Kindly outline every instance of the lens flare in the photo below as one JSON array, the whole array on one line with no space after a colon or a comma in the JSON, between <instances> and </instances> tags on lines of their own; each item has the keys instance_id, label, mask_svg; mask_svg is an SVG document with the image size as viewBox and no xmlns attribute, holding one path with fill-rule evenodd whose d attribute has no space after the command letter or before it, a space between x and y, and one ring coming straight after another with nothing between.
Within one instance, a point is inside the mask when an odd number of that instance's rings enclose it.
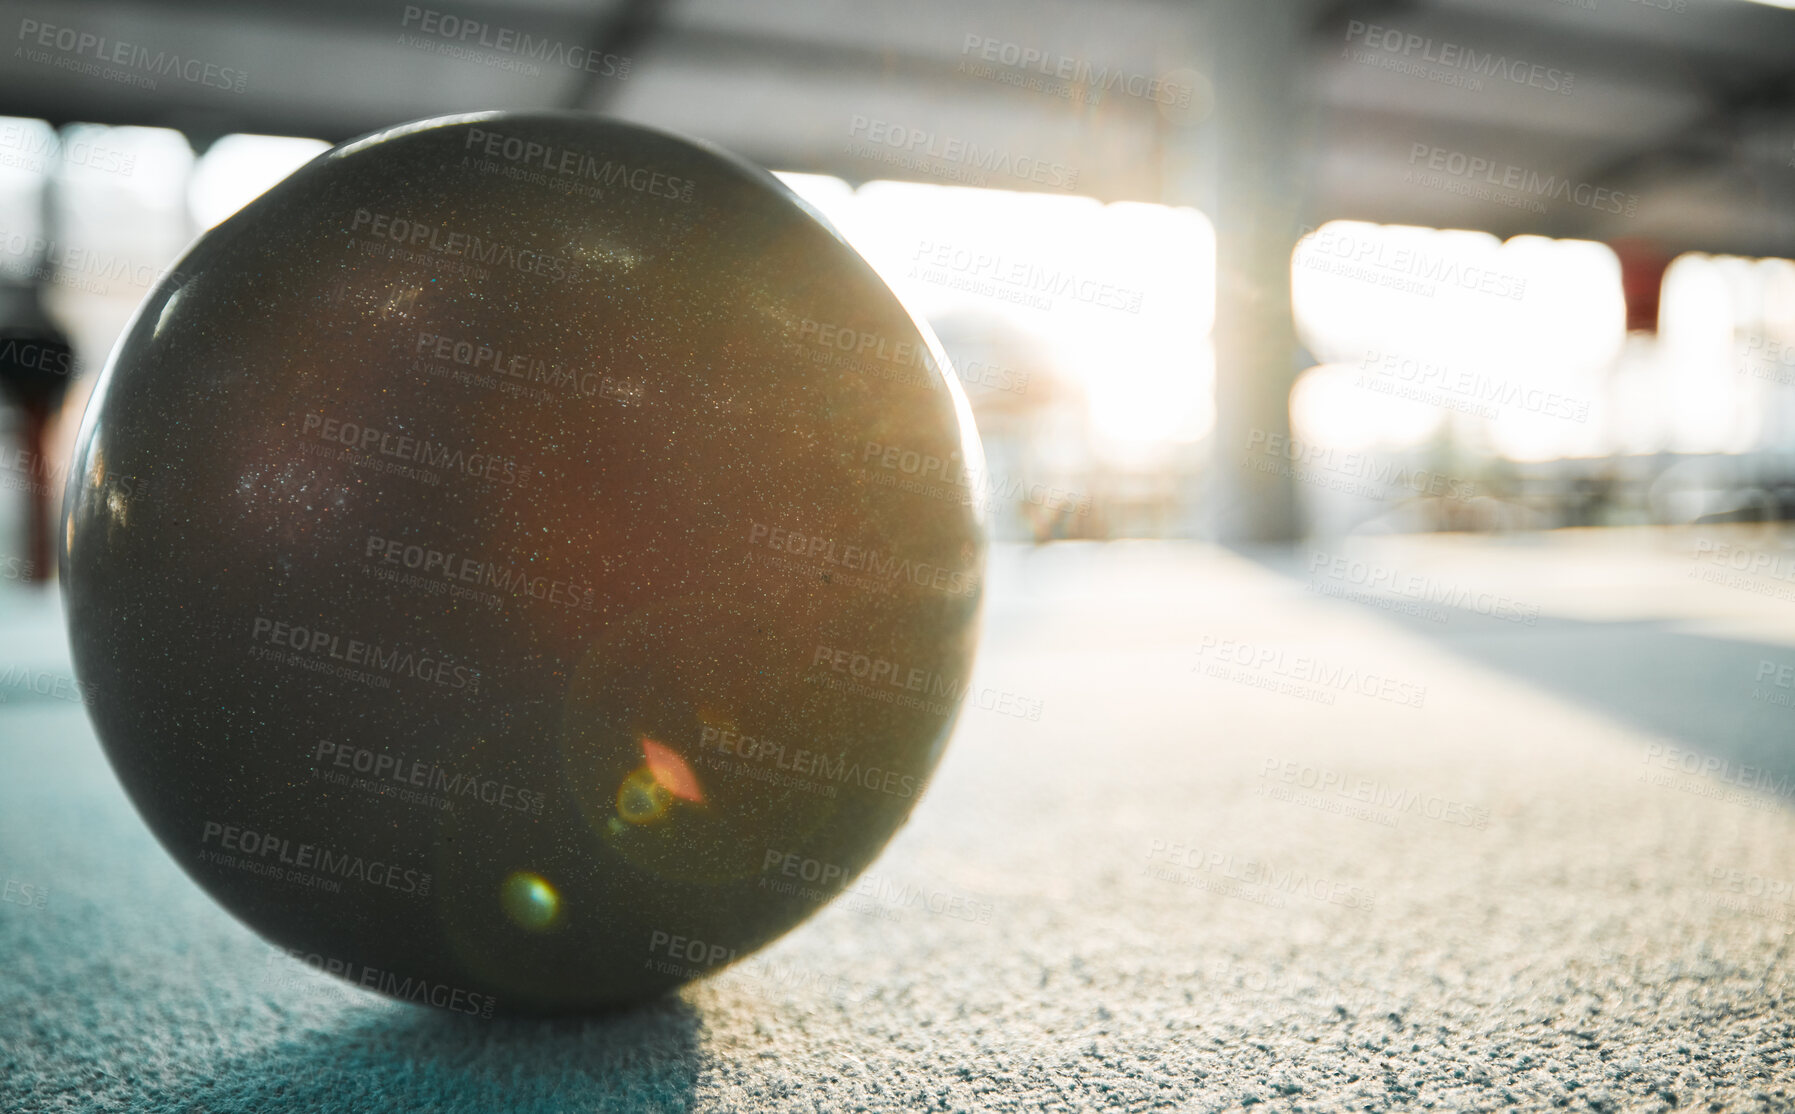
<instances>
[{"instance_id":1,"label":"lens flare","mask_svg":"<svg viewBox=\"0 0 1795 1114\"><path fill-rule=\"evenodd\" d=\"M534 931L544 931L554 926L560 915L560 899L554 887L539 875L520 871L509 876L500 888L503 908L512 921L521 927Z\"/></svg>"},{"instance_id":2,"label":"lens flare","mask_svg":"<svg viewBox=\"0 0 1795 1114\"><path fill-rule=\"evenodd\" d=\"M617 810L622 819L636 825L645 825L659 820L665 816L673 799L672 794L656 779L652 770L645 764L628 775L620 785L617 795Z\"/></svg>"},{"instance_id":3,"label":"lens flare","mask_svg":"<svg viewBox=\"0 0 1795 1114\"><path fill-rule=\"evenodd\" d=\"M656 782L675 798L694 803L703 803L705 798L697 777L683 757L671 748L647 738L642 738L641 743L646 763Z\"/></svg>"}]
</instances>

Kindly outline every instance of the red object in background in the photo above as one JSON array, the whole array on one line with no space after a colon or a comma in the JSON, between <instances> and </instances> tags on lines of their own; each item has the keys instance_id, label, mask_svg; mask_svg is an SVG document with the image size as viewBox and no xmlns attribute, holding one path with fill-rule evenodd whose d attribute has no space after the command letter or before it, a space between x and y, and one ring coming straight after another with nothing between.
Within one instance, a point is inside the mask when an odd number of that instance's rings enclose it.
<instances>
[{"instance_id":1,"label":"red object in background","mask_svg":"<svg viewBox=\"0 0 1795 1114\"><path fill-rule=\"evenodd\" d=\"M1615 241L1609 245L1619 258L1627 316L1627 331L1657 333L1663 278L1671 259L1654 242L1642 239L1629 238Z\"/></svg>"},{"instance_id":2,"label":"red object in background","mask_svg":"<svg viewBox=\"0 0 1795 1114\"><path fill-rule=\"evenodd\" d=\"M50 493L47 471L43 466L50 412L50 408L42 402L24 404L23 448L30 467L27 495L27 570L25 578L34 581L48 580L51 560L49 510Z\"/></svg>"},{"instance_id":3,"label":"red object in background","mask_svg":"<svg viewBox=\"0 0 1795 1114\"><path fill-rule=\"evenodd\" d=\"M50 502L54 478L46 454L48 428L66 393L73 365L71 349L65 337L44 318L0 330L0 397L12 402L23 415L21 464L27 476L27 580L42 581L50 578L51 563Z\"/></svg>"}]
</instances>

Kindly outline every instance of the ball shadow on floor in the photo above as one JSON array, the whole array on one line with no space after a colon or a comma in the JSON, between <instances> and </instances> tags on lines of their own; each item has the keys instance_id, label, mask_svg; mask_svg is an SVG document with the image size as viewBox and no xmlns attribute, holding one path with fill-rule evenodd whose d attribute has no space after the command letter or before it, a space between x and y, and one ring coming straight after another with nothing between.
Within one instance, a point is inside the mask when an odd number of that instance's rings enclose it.
<instances>
[{"instance_id":1,"label":"ball shadow on floor","mask_svg":"<svg viewBox=\"0 0 1795 1114\"><path fill-rule=\"evenodd\" d=\"M430 1111L439 1114L596 1110L654 1114L690 1111L698 1075L700 1014L681 997L668 996L642 1006L584 1018L486 1020L395 1003L371 1002L365 1010L345 1011L340 1030L287 1039L269 1051L221 1071L180 1097L182 1109L224 1114L327 1110L343 1112Z\"/></svg>"}]
</instances>

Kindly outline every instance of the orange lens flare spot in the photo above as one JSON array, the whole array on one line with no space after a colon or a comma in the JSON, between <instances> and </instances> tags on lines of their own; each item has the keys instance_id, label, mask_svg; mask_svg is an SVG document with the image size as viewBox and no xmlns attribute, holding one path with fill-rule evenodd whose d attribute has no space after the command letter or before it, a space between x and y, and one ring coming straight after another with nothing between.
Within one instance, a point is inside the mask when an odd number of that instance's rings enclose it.
<instances>
[{"instance_id":1,"label":"orange lens flare spot","mask_svg":"<svg viewBox=\"0 0 1795 1114\"><path fill-rule=\"evenodd\" d=\"M705 798L695 773L681 755L670 748L644 737L641 742L646 763L655 781L675 798L695 803L703 803Z\"/></svg>"}]
</instances>

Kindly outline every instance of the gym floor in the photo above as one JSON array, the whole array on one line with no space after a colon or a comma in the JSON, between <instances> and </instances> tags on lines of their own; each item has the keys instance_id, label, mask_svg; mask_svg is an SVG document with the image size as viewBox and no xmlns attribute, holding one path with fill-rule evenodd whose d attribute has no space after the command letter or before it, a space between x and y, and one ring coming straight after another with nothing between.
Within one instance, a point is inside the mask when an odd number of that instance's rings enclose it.
<instances>
[{"instance_id":1,"label":"gym floor","mask_svg":"<svg viewBox=\"0 0 1795 1114\"><path fill-rule=\"evenodd\" d=\"M112 776L74 691L54 592L0 582L0 964L0 1109L240 1111L794 1111L1617 1109L1785 1110L1795 1106L1795 667L1795 560L1788 535L1759 526L1383 538L1257 554L1165 542L994 550L976 691L931 791L866 882L761 955L650 1007L587 1021L480 1021L388 1002L311 971L261 941L203 896L145 830Z\"/></svg>"}]
</instances>

